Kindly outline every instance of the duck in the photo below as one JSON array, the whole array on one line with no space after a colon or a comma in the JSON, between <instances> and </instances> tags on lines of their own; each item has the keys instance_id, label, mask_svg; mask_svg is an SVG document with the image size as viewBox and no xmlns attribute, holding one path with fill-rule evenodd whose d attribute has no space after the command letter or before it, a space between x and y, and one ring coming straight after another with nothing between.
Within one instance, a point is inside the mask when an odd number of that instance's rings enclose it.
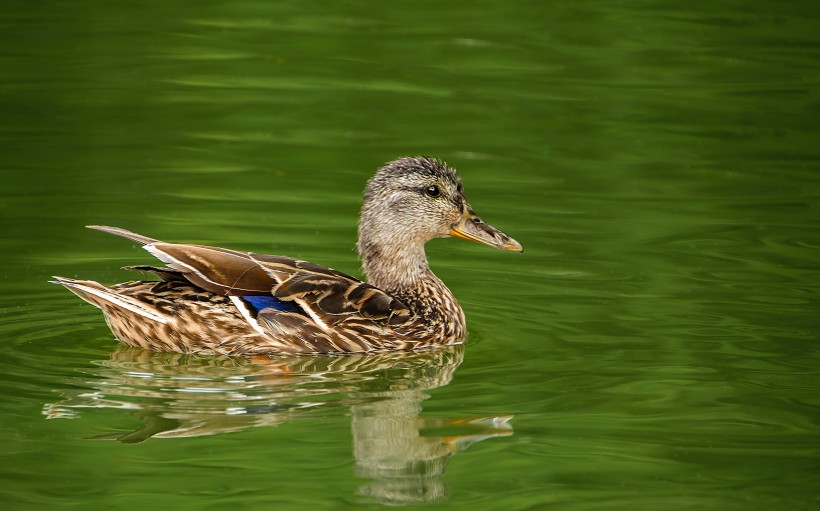
<instances>
[{"instance_id":1,"label":"duck","mask_svg":"<svg viewBox=\"0 0 820 511\"><path fill-rule=\"evenodd\" d=\"M141 245L164 265L141 265L124 267L152 274L159 280L138 280L107 286L97 282L55 276L53 280L100 310L115 337L126 346L155 351L227 356L345 354L364 354L422 350L464 343L467 334L465 314L450 289L430 270L424 244L435 238L456 237L506 251L523 252L521 244L480 218L466 199L462 182L455 169L439 159L422 156L399 158L384 164L366 184L359 220L357 249L366 281L318 264L289 257L192 244L168 243L118 227L91 225L86 227L125 238Z\"/></svg>"}]
</instances>

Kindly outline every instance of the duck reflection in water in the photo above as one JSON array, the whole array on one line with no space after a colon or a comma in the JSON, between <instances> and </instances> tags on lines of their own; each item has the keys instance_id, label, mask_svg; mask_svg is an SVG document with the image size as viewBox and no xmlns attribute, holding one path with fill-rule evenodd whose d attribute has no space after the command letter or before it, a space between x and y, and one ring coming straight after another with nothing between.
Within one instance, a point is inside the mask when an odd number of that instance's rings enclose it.
<instances>
[{"instance_id":1,"label":"duck reflection in water","mask_svg":"<svg viewBox=\"0 0 820 511\"><path fill-rule=\"evenodd\" d=\"M359 492L386 503L398 504L443 499L446 494L443 476L450 458L474 442L497 436L513 435L508 416L449 418L425 418L420 415L427 390L448 385L463 359L463 346L454 346L446 349L402 355L283 357L214 357L152 352L130 348L118 349L93 372L94 379L83 380L81 391L63 391L65 400L44 406L44 414L49 418L79 418L82 409L97 408L126 410L140 417L144 425L135 431L97 437L132 443L154 438L185 438L227 433L260 426L273 426L295 418L346 407L350 410L354 456L358 475L370 479Z\"/></svg>"}]
</instances>

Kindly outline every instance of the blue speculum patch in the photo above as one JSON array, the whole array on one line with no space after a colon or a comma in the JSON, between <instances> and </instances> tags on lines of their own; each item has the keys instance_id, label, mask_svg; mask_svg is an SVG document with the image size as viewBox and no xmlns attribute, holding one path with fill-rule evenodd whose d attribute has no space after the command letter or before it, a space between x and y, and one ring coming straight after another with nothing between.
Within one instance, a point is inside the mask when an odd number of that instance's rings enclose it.
<instances>
[{"instance_id":1,"label":"blue speculum patch","mask_svg":"<svg viewBox=\"0 0 820 511\"><path fill-rule=\"evenodd\" d=\"M302 312L301 308L293 302L284 301L269 295L265 295L261 296L243 296L242 299L248 304L255 314L258 314L262 309L271 308L285 312Z\"/></svg>"}]
</instances>

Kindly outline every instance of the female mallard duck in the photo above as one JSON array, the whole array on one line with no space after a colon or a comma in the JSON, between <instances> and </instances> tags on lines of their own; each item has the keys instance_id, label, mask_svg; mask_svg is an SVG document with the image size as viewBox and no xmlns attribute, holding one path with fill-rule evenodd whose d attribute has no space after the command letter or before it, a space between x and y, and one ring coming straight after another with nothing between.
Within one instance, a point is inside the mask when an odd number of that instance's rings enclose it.
<instances>
[{"instance_id":1,"label":"female mallard duck","mask_svg":"<svg viewBox=\"0 0 820 511\"><path fill-rule=\"evenodd\" d=\"M134 281L107 287L96 282L55 277L61 284L102 311L115 336L126 345L160 351L225 355L355 353L413 350L460 343L466 335L465 315L449 289L430 271L423 245L433 238L455 236L504 250L523 251L520 244L499 230L483 222L471 209L456 171L436 159L407 156L384 165L367 184L359 225L358 249L368 283L320 265L283 256L272 256L207 246L167 243L114 227L88 226L144 244L144 248L168 266L136 266L128 268L154 272L162 281Z\"/></svg>"}]
</instances>

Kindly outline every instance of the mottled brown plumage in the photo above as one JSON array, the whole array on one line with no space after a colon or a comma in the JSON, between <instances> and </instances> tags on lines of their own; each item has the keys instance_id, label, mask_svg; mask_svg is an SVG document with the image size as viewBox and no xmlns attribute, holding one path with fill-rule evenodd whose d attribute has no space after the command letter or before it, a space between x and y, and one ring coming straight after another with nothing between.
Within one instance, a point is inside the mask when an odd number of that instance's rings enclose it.
<instances>
[{"instance_id":1,"label":"mottled brown plumage","mask_svg":"<svg viewBox=\"0 0 820 511\"><path fill-rule=\"evenodd\" d=\"M447 287L430 271L423 245L432 238L454 236L477 241L499 249L521 251L521 246L514 240L477 217L464 196L462 184L454 170L438 160L422 157L398 159L383 166L367 184L360 220L358 247L368 282L316 264L287 257L250 253L215 247L167 243L116 227L94 226L89 227L137 241L167 267L137 266L128 268L152 272L163 280L132 282L107 287L95 282L55 277L58 282L101 310L116 337L126 345L161 351L230 355L249 354L269 354L364 353L420 349L460 343L467 334L464 313Z\"/></svg>"}]
</instances>

